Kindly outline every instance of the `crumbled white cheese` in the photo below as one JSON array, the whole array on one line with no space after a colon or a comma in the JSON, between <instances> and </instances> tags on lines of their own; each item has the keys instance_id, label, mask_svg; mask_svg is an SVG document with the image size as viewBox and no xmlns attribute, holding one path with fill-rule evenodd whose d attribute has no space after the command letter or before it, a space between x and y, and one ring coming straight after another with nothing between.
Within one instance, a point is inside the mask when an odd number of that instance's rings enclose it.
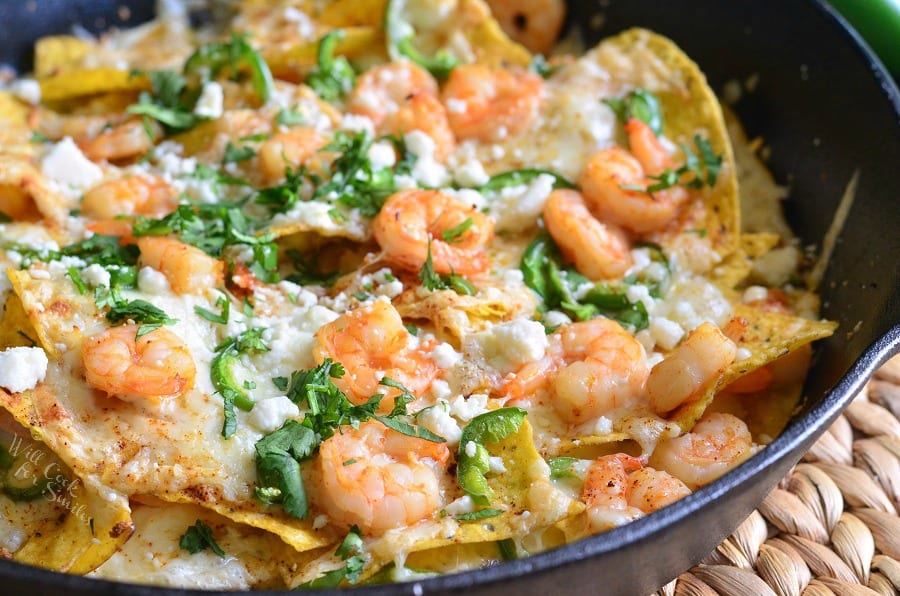
<instances>
[{"instance_id":1,"label":"crumbled white cheese","mask_svg":"<svg viewBox=\"0 0 900 596\"><path fill-rule=\"evenodd\" d=\"M9 87L9 90L14 96L27 103L34 105L40 104L41 100L41 89L39 84L33 79L25 78L15 80Z\"/></svg>"},{"instance_id":2,"label":"crumbled white cheese","mask_svg":"<svg viewBox=\"0 0 900 596\"><path fill-rule=\"evenodd\" d=\"M466 495L453 501L444 507L444 509L448 515L454 516L467 513L472 513L475 509L475 504L473 500L470 496Z\"/></svg>"},{"instance_id":3,"label":"crumbled white cheese","mask_svg":"<svg viewBox=\"0 0 900 596\"><path fill-rule=\"evenodd\" d=\"M49 362L45 352L42 348L32 347L13 347L0 352L0 386L14 393L32 389L45 378Z\"/></svg>"},{"instance_id":4,"label":"crumbled white cheese","mask_svg":"<svg viewBox=\"0 0 900 596\"><path fill-rule=\"evenodd\" d=\"M94 287L109 287L111 277L109 272L102 266L95 263L87 267L81 271L81 276L83 280Z\"/></svg>"},{"instance_id":5,"label":"crumbled white cheese","mask_svg":"<svg viewBox=\"0 0 900 596\"><path fill-rule=\"evenodd\" d=\"M469 457L474 457L477 451L477 446L475 442L471 441L466 443L464 448L465 454Z\"/></svg>"},{"instance_id":6,"label":"crumbled white cheese","mask_svg":"<svg viewBox=\"0 0 900 596\"><path fill-rule=\"evenodd\" d=\"M736 353L736 361L741 361L749 359L752 355L752 352L748 349L743 347L739 347Z\"/></svg>"},{"instance_id":7,"label":"crumbled white cheese","mask_svg":"<svg viewBox=\"0 0 900 596\"><path fill-rule=\"evenodd\" d=\"M375 137L375 129L373 121L369 118L365 116L354 114L344 114L341 119L339 126L340 129L352 132L365 132L371 137Z\"/></svg>"},{"instance_id":8,"label":"crumbled white cheese","mask_svg":"<svg viewBox=\"0 0 900 596\"><path fill-rule=\"evenodd\" d=\"M169 284L167 279L163 273L150 267L142 267L138 273L138 286L141 291L151 294L162 295L169 293Z\"/></svg>"},{"instance_id":9,"label":"crumbled white cheese","mask_svg":"<svg viewBox=\"0 0 900 596\"><path fill-rule=\"evenodd\" d=\"M214 81L208 81L203 84L201 93L193 110L196 115L213 119L218 118L223 114L224 96L223 89L220 84Z\"/></svg>"},{"instance_id":10,"label":"crumbled white cheese","mask_svg":"<svg viewBox=\"0 0 900 596\"><path fill-rule=\"evenodd\" d=\"M416 420L417 424L424 427L445 439L449 446L458 443L461 436L462 432L457 422L449 413L449 405L444 400L433 406L422 410L416 414Z\"/></svg>"},{"instance_id":11,"label":"crumbled white cheese","mask_svg":"<svg viewBox=\"0 0 900 596\"><path fill-rule=\"evenodd\" d=\"M266 434L275 431L283 425L286 419L298 417L300 412L298 406L285 396L278 396L257 401L254 405L248 417L249 422L259 430Z\"/></svg>"},{"instance_id":12,"label":"crumbled white cheese","mask_svg":"<svg viewBox=\"0 0 900 596\"><path fill-rule=\"evenodd\" d=\"M684 330L679 324L664 317L651 317L648 329L656 344L666 350L672 350L684 336Z\"/></svg>"},{"instance_id":13,"label":"crumbled white cheese","mask_svg":"<svg viewBox=\"0 0 900 596\"><path fill-rule=\"evenodd\" d=\"M490 178L481 162L475 159L471 159L460 165L454 172L454 177L457 183L463 186L474 187L478 187L484 185Z\"/></svg>"},{"instance_id":14,"label":"crumbled white cheese","mask_svg":"<svg viewBox=\"0 0 900 596\"><path fill-rule=\"evenodd\" d=\"M507 470L504 463L503 458L498 456L489 456L489 466L490 472L495 473L505 473Z\"/></svg>"},{"instance_id":15,"label":"crumbled white cheese","mask_svg":"<svg viewBox=\"0 0 900 596\"><path fill-rule=\"evenodd\" d=\"M542 358L549 344L545 329L540 322L523 319L515 319L497 325L468 337L465 342L466 352L474 357L483 359L486 364L504 374L515 371L524 364Z\"/></svg>"},{"instance_id":16,"label":"crumbled white cheese","mask_svg":"<svg viewBox=\"0 0 900 596\"><path fill-rule=\"evenodd\" d=\"M552 310L546 312L544 315L543 320L547 327L551 329L571 323L572 321L568 315L561 311Z\"/></svg>"},{"instance_id":17,"label":"crumbled white cheese","mask_svg":"<svg viewBox=\"0 0 900 596\"><path fill-rule=\"evenodd\" d=\"M412 176L423 185L430 187L438 187L446 185L450 180L449 174L444 166L435 160L436 144L430 136L420 130L413 130L403 136L407 148L417 159L412 171Z\"/></svg>"},{"instance_id":18,"label":"crumbled white cheese","mask_svg":"<svg viewBox=\"0 0 900 596\"><path fill-rule=\"evenodd\" d=\"M535 221L542 211L547 199L553 190L554 177L546 174L541 174L527 185L522 185L505 188L489 202L489 212L496 222L496 228L498 232L520 233L534 226Z\"/></svg>"},{"instance_id":19,"label":"crumbled white cheese","mask_svg":"<svg viewBox=\"0 0 900 596\"><path fill-rule=\"evenodd\" d=\"M750 286L745 289L742 295L742 301L745 303L760 301L765 301L768 297L768 289L762 286Z\"/></svg>"},{"instance_id":20,"label":"crumbled white cheese","mask_svg":"<svg viewBox=\"0 0 900 596\"><path fill-rule=\"evenodd\" d=\"M487 408L488 396L484 394L473 394L468 397L460 395L450 401L450 413L455 417L463 421L468 421L479 415L488 411Z\"/></svg>"},{"instance_id":21,"label":"crumbled white cheese","mask_svg":"<svg viewBox=\"0 0 900 596\"><path fill-rule=\"evenodd\" d=\"M455 350L450 344L445 342L443 343L437 344L431 353L431 357L439 367L446 370L461 362L463 355Z\"/></svg>"},{"instance_id":22,"label":"crumbled white cheese","mask_svg":"<svg viewBox=\"0 0 900 596\"><path fill-rule=\"evenodd\" d=\"M596 422L594 426L594 430L595 434L600 435L610 434L613 430L613 425L612 420L602 415Z\"/></svg>"},{"instance_id":23,"label":"crumbled white cheese","mask_svg":"<svg viewBox=\"0 0 900 596\"><path fill-rule=\"evenodd\" d=\"M379 141L372 144L367 152L367 156L371 163L374 169L388 168L394 166L396 162L396 154L393 145L388 141Z\"/></svg>"},{"instance_id":24,"label":"crumbled white cheese","mask_svg":"<svg viewBox=\"0 0 900 596\"><path fill-rule=\"evenodd\" d=\"M59 183L85 188L92 186L103 178L103 171L85 156L70 137L66 137L56 143L43 159L41 167L43 175Z\"/></svg>"}]
</instances>

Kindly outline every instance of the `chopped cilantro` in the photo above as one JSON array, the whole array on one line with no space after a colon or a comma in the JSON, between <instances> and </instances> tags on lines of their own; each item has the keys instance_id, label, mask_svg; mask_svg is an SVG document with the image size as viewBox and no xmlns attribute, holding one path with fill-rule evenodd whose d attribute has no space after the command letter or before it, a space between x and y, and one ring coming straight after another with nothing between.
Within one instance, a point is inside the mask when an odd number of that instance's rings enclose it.
<instances>
[{"instance_id":1,"label":"chopped cilantro","mask_svg":"<svg viewBox=\"0 0 900 596\"><path fill-rule=\"evenodd\" d=\"M70 266L67 271L67 275L69 276L76 288L80 295L84 295L88 292L88 288L86 282L82 278L77 268L73 266Z\"/></svg>"},{"instance_id":2,"label":"chopped cilantro","mask_svg":"<svg viewBox=\"0 0 900 596\"><path fill-rule=\"evenodd\" d=\"M255 493L258 499L266 503L280 503L287 513L299 519L304 519L308 513L308 505L300 469L299 462L311 456L318 444L318 440L312 430L293 420L287 420L279 429L266 435L255 444L258 484Z\"/></svg>"},{"instance_id":3,"label":"chopped cilantro","mask_svg":"<svg viewBox=\"0 0 900 596\"><path fill-rule=\"evenodd\" d=\"M223 164L240 162L250 159L256 155L256 151L252 148L248 146L235 146L229 141L226 146L222 162Z\"/></svg>"},{"instance_id":4,"label":"chopped cilantro","mask_svg":"<svg viewBox=\"0 0 900 596\"><path fill-rule=\"evenodd\" d=\"M324 573L321 577L300 585L299 588L320 589L337 588L344 580L353 585L358 581L366 562L366 558L364 554L364 544L361 538L361 530L354 525L336 550L334 555L344 561L344 566Z\"/></svg>"},{"instance_id":5,"label":"chopped cilantro","mask_svg":"<svg viewBox=\"0 0 900 596\"><path fill-rule=\"evenodd\" d=\"M533 56L532 61L529 65L529 70L539 75L544 79L548 79L562 68L562 64L550 64L542 54L537 54Z\"/></svg>"},{"instance_id":6,"label":"chopped cilantro","mask_svg":"<svg viewBox=\"0 0 900 596\"><path fill-rule=\"evenodd\" d=\"M552 479L573 478L578 478L578 476L572 469L573 464L579 461L578 458L561 456L549 460L548 463L550 470L550 476Z\"/></svg>"},{"instance_id":7,"label":"chopped cilantro","mask_svg":"<svg viewBox=\"0 0 900 596\"><path fill-rule=\"evenodd\" d=\"M51 139L39 131L35 130L36 131L32 131L30 138L30 142L35 143L43 143L52 142L52 139Z\"/></svg>"},{"instance_id":8,"label":"chopped cilantro","mask_svg":"<svg viewBox=\"0 0 900 596\"><path fill-rule=\"evenodd\" d=\"M429 237L427 248L426 260L419 272L419 278L425 288L432 291L450 289L461 295L475 295L477 292L476 288L467 280L463 277L453 273L446 275L440 275L436 273L434 269L431 245L431 238Z\"/></svg>"},{"instance_id":9,"label":"chopped cilantro","mask_svg":"<svg viewBox=\"0 0 900 596\"><path fill-rule=\"evenodd\" d=\"M182 536L179 543L180 548L186 550L192 554L195 554L208 548L221 558L225 558L225 553L216 542L213 537L211 528L199 518L194 525L188 527L186 531Z\"/></svg>"},{"instance_id":10,"label":"chopped cilantro","mask_svg":"<svg viewBox=\"0 0 900 596\"><path fill-rule=\"evenodd\" d=\"M185 77L179 73L169 70L157 70L148 72L132 71L132 77L143 74L149 77L151 84L152 92L143 92L139 95L138 102L127 107L127 112L156 120L172 131L182 131L191 129L208 118L194 114L193 108L199 96L199 89L188 89ZM144 123L149 137L153 139L152 129Z\"/></svg>"},{"instance_id":11,"label":"chopped cilantro","mask_svg":"<svg viewBox=\"0 0 900 596\"><path fill-rule=\"evenodd\" d=\"M319 42L317 52L317 63L310 72L305 83L321 98L326 101L332 102L341 98L351 91L355 84L355 73L352 67L344 56L334 57L335 45L347 36L343 30L337 29L326 34Z\"/></svg>"},{"instance_id":12,"label":"chopped cilantro","mask_svg":"<svg viewBox=\"0 0 900 596\"><path fill-rule=\"evenodd\" d=\"M277 125L286 127L297 126L305 124L307 120L306 116L301 112L291 109L281 109L276 116L275 121Z\"/></svg>"},{"instance_id":13,"label":"chopped cilantro","mask_svg":"<svg viewBox=\"0 0 900 596\"><path fill-rule=\"evenodd\" d=\"M172 319L161 309L142 299L128 300L124 299L117 289L98 288L95 294L95 300L99 308L108 307L106 314L106 319L115 325L129 321L139 324L136 335L137 339L165 325L170 325L176 323L178 319Z\"/></svg>"},{"instance_id":14,"label":"chopped cilantro","mask_svg":"<svg viewBox=\"0 0 900 596\"><path fill-rule=\"evenodd\" d=\"M460 241L461 236L474 224L472 218L467 218L459 224L442 232L441 234L444 241L452 243Z\"/></svg>"},{"instance_id":15,"label":"chopped cilantro","mask_svg":"<svg viewBox=\"0 0 900 596\"><path fill-rule=\"evenodd\" d=\"M461 514L454 516L454 519L461 521L474 521L497 516L502 514L503 510L487 508L471 512Z\"/></svg>"},{"instance_id":16,"label":"chopped cilantro","mask_svg":"<svg viewBox=\"0 0 900 596\"><path fill-rule=\"evenodd\" d=\"M215 305L221 309L219 314L216 314L199 306L195 306L194 309L195 313L206 320L211 322L223 325L227 324L229 320L231 303L225 296L219 296Z\"/></svg>"},{"instance_id":17,"label":"chopped cilantro","mask_svg":"<svg viewBox=\"0 0 900 596\"><path fill-rule=\"evenodd\" d=\"M660 100L654 94L642 88L638 88L630 92L624 98L613 98L603 100L616 114L620 122L624 123L633 118L640 120L647 124L656 136L662 134L663 123Z\"/></svg>"},{"instance_id":18,"label":"chopped cilantro","mask_svg":"<svg viewBox=\"0 0 900 596\"><path fill-rule=\"evenodd\" d=\"M495 192L504 188L518 186L529 183L536 179L542 175L548 175L554 178L553 189L576 189L576 185L561 175L551 170L536 168L526 168L524 169L512 170L500 173L493 176L483 185L477 189L481 192Z\"/></svg>"}]
</instances>

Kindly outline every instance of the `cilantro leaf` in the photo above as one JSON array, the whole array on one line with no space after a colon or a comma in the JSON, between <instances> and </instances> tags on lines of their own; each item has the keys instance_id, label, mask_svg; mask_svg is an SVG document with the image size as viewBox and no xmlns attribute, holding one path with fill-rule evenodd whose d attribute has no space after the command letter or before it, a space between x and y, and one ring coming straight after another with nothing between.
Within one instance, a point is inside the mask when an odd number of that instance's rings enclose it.
<instances>
[{"instance_id":1,"label":"cilantro leaf","mask_svg":"<svg viewBox=\"0 0 900 596\"><path fill-rule=\"evenodd\" d=\"M344 580L353 585L358 581L366 562L364 543L362 542L360 529L354 525L335 552L335 556L341 558L345 563L343 567L326 572L320 577L303 584L297 587L310 589L337 588Z\"/></svg>"},{"instance_id":2,"label":"cilantro leaf","mask_svg":"<svg viewBox=\"0 0 900 596\"><path fill-rule=\"evenodd\" d=\"M622 98L612 98L603 100L616 114L619 121L624 123L633 118L640 120L647 124L656 136L661 135L663 126L661 106L659 99L653 93L642 88L636 88Z\"/></svg>"},{"instance_id":3,"label":"cilantro leaf","mask_svg":"<svg viewBox=\"0 0 900 596\"><path fill-rule=\"evenodd\" d=\"M344 96L352 90L355 84L355 72L345 57L341 56L335 57L334 53L336 44L347 36L343 30L337 29L326 34L319 42L317 52L317 64L310 72L305 83L321 98L326 101L332 102Z\"/></svg>"},{"instance_id":4,"label":"cilantro leaf","mask_svg":"<svg viewBox=\"0 0 900 596\"><path fill-rule=\"evenodd\" d=\"M461 521L474 521L484 519L501 515L505 511L497 509L488 508L461 514L454 516L454 519Z\"/></svg>"},{"instance_id":5,"label":"cilantro leaf","mask_svg":"<svg viewBox=\"0 0 900 596\"><path fill-rule=\"evenodd\" d=\"M155 119L173 131L181 131L191 129L208 118L193 113L193 108L199 96L199 89L187 90L187 82L184 76L171 70L156 70L147 72L137 71L132 71L132 76L144 74L150 79L152 92L143 92L139 95L138 102L127 107L126 112Z\"/></svg>"},{"instance_id":6,"label":"cilantro leaf","mask_svg":"<svg viewBox=\"0 0 900 596\"><path fill-rule=\"evenodd\" d=\"M504 188L528 184L537 178L542 175L548 175L554 178L553 189L576 189L577 186L563 176L551 170L538 168L523 168L525 169L512 170L494 175L483 185L477 189L481 192L498 191Z\"/></svg>"},{"instance_id":7,"label":"cilantro leaf","mask_svg":"<svg viewBox=\"0 0 900 596\"><path fill-rule=\"evenodd\" d=\"M573 464L579 461L578 458L561 456L549 460L548 463L550 470L550 476L552 479L573 478L578 478L578 476L572 469Z\"/></svg>"},{"instance_id":8,"label":"cilantro leaf","mask_svg":"<svg viewBox=\"0 0 900 596\"><path fill-rule=\"evenodd\" d=\"M216 542L212 535L212 530L206 523L197 518L195 525L188 527L186 531L182 536L179 543L180 548L186 550L192 554L195 554L208 548L221 558L226 557L225 553Z\"/></svg>"},{"instance_id":9,"label":"cilantro leaf","mask_svg":"<svg viewBox=\"0 0 900 596\"><path fill-rule=\"evenodd\" d=\"M419 272L419 278L425 288L432 291L450 289L461 295L474 295L478 292L470 282L460 275L453 273L446 275L438 275L434 269L431 244L433 240L429 237L427 248L426 260Z\"/></svg>"},{"instance_id":10,"label":"cilantro leaf","mask_svg":"<svg viewBox=\"0 0 900 596\"><path fill-rule=\"evenodd\" d=\"M106 313L106 319L115 325L131 320L139 324L136 336L136 340L164 325L170 325L176 323L178 319L172 319L161 309L142 299L125 300L115 288L108 290L99 287L95 297L99 307L106 306L110 307Z\"/></svg>"},{"instance_id":11,"label":"cilantro leaf","mask_svg":"<svg viewBox=\"0 0 900 596\"><path fill-rule=\"evenodd\" d=\"M291 109L282 109L276 114L275 123L280 126L291 127L305 124L307 120L306 116L301 112Z\"/></svg>"},{"instance_id":12,"label":"cilantro leaf","mask_svg":"<svg viewBox=\"0 0 900 596\"><path fill-rule=\"evenodd\" d=\"M454 242L458 242L463 234L474 224L472 217L466 219L459 224L446 230L442 231L441 235L444 241L452 243Z\"/></svg>"},{"instance_id":13,"label":"cilantro leaf","mask_svg":"<svg viewBox=\"0 0 900 596\"><path fill-rule=\"evenodd\" d=\"M248 146L235 146L229 141L226 146L222 162L223 164L240 162L250 159L256 155L256 151L252 148Z\"/></svg>"},{"instance_id":14,"label":"cilantro leaf","mask_svg":"<svg viewBox=\"0 0 900 596\"><path fill-rule=\"evenodd\" d=\"M533 57L528 69L542 77L544 79L548 79L561 69L564 65L560 64L550 64L542 54L535 54Z\"/></svg>"},{"instance_id":15,"label":"cilantro leaf","mask_svg":"<svg viewBox=\"0 0 900 596\"><path fill-rule=\"evenodd\" d=\"M243 71L249 71L252 86L263 103L268 101L274 87L274 82L270 69L262 57L248 42L245 36L234 33L229 41L206 44L198 48L186 61L183 69L185 74L198 73L203 73L214 79L226 67L230 69L232 77L236 77Z\"/></svg>"},{"instance_id":16,"label":"cilantro leaf","mask_svg":"<svg viewBox=\"0 0 900 596\"><path fill-rule=\"evenodd\" d=\"M266 435L255 444L256 454L256 466L259 485L255 491L257 498L267 503L280 503L287 513L299 519L304 519L308 513L308 505L300 469L299 462L311 456L318 444L315 433L310 429L293 420L287 420L279 429Z\"/></svg>"},{"instance_id":17,"label":"cilantro leaf","mask_svg":"<svg viewBox=\"0 0 900 596\"><path fill-rule=\"evenodd\" d=\"M221 309L220 313L216 314L199 306L195 306L194 309L195 313L202 318L210 322L224 325L228 323L230 312L231 303L226 297L220 296L216 302L216 306Z\"/></svg>"},{"instance_id":18,"label":"cilantro leaf","mask_svg":"<svg viewBox=\"0 0 900 596\"><path fill-rule=\"evenodd\" d=\"M457 476L460 487L479 505L489 505L494 492L487 483L486 474L490 471L489 453L485 445L502 440L518 431L527 413L524 409L507 407L484 413L472 419L463 430L460 438L457 469Z\"/></svg>"}]
</instances>

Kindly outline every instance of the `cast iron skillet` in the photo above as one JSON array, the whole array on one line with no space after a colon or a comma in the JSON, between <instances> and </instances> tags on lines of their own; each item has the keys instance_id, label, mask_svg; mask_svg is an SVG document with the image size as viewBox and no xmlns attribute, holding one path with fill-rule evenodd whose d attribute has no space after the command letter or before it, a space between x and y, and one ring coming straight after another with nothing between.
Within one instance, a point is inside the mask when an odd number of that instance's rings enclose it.
<instances>
[{"instance_id":1,"label":"cast iron skillet","mask_svg":"<svg viewBox=\"0 0 900 596\"><path fill-rule=\"evenodd\" d=\"M806 387L807 405L781 436L766 449L718 481L667 508L621 528L540 555L480 570L408 584L356 589L359 594L482 594L510 591L520 594L578 593L639 594L651 592L697 562L736 527L829 425L869 376L890 355L900 351L900 170L900 94L882 66L838 16L819 0L611 0L604 3L584 2L571 8L571 23L585 25L601 3L604 17L600 29L584 28L589 43L633 25L646 26L672 38L699 63L717 90L728 80L759 74L759 87L736 106L751 135L762 134L772 149L770 165L777 179L792 186L786 208L793 227L806 244L820 244L845 187L855 171L860 171L858 194L829 266L822 289L825 316L842 324L834 336L818 345L816 361ZM91 0L38 0L29 12L29 3L2 0L0 6L0 59L27 68L30 43L41 35L65 31L76 22L96 31L121 21L116 2ZM0 560L0 579L5 593L36 594L171 596L206 593L133 586L59 574ZM152 10L148 0L131 3L131 22L149 17Z\"/></svg>"}]
</instances>

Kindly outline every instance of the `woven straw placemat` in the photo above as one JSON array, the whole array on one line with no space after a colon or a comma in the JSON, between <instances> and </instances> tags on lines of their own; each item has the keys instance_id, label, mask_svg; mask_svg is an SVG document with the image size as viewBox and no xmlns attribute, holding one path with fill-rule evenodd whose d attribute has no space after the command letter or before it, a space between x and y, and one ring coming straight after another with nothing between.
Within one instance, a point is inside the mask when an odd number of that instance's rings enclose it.
<instances>
[{"instance_id":1,"label":"woven straw placemat","mask_svg":"<svg viewBox=\"0 0 900 596\"><path fill-rule=\"evenodd\" d=\"M885 364L829 429L741 526L698 565L665 586L657 594L668 596L677 595L878 595L892 596L900 593L900 394L900 355Z\"/></svg>"}]
</instances>

